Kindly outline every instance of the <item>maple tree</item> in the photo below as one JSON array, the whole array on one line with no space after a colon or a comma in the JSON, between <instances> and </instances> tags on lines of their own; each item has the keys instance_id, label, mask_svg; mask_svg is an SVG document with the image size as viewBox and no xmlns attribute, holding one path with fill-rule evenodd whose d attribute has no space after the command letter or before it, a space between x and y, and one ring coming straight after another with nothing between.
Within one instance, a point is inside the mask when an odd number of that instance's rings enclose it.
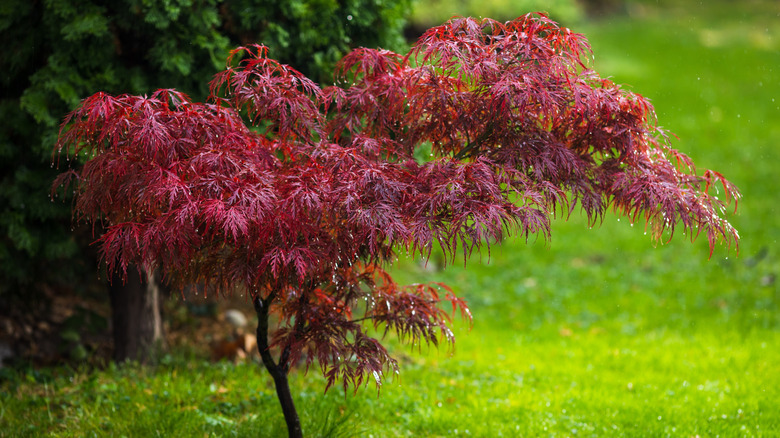
<instances>
[{"instance_id":1,"label":"maple tree","mask_svg":"<svg viewBox=\"0 0 780 438\"><path fill-rule=\"evenodd\" d=\"M340 381L346 391L372 380L379 386L385 373L399 366L366 327L415 343L455 342L449 325L455 312L470 320L467 305L444 284L397 285L384 269L399 250L428 257L437 244L451 261L511 235L550 235L550 217L570 214L579 205L591 222L598 222L610 209L635 221L643 220L656 238L667 239L681 226L692 239L703 231L711 247L718 241L737 244L738 234L722 216L727 203L714 196L718 184L735 204L740 192L720 174L709 169L698 173L689 157L671 148L665 132L657 126L652 106L644 97L621 89L588 68L589 47L585 38L536 13L507 22L458 18L427 31L405 56L380 49L356 49L339 62L336 85L322 88L292 68L268 57L265 46L240 47L232 51L225 70L213 77L208 103L193 102L182 92L163 88L149 97L98 93L87 98L64 120L57 148L90 156L81 169L64 172L54 186L74 185L76 219L105 225L97 243L109 270L124 272L133 265L159 270L174 285L202 284L219 294L242 290L250 296L258 317L258 347L264 364L274 380L291 437L302 433L286 377L298 362L307 368L316 362L330 386Z\"/></svg>"}]
</instances>

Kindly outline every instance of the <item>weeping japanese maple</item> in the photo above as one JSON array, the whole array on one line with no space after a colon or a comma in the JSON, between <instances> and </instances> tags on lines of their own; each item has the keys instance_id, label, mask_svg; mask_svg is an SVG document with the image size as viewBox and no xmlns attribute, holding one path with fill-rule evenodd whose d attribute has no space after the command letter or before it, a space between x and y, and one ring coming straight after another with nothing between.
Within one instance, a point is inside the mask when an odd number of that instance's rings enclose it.
<instances>
[{"instance_id":1,"label":"weeping japanese maple","mask_svg":"<svg viewBox=\"0 0 780 438\"><path fill-rule=\"evenodd\" d=\"M226 69L212 80L210 103L196 103L176 90L160 90L148 97L98 93L84 100L63 122L58 148L90 156L82 168L65 172L54 186L72 182L76 193L74 208L77 219L104 225L98 243L109 270L158 269L175 285L203 284L222 294L240 290L250 295L258 316L258 347L265 366L273 377L291 436L302 436L286 377L298 362L307 368L316 362L331 385L340 380L345 390L372 380L379 386L386 371L399 369L396 362L365 326L394 332L408 342L455 342L449 327L454 312L470 318L466 305L445 284L400 286L382 269L398 250L426 255L438 244L450 259L510 235L550 234L550 218L559 212L568 215L579 205L594 223L609 210L646 223L656 238L670 237L679 225L693 236L704 230L711 248L718 240L736 244L738 234L722 216L725 204L710 193L718 183L729 199L739 198L738 190L715 171L697 172L691 160L670 147L648 101L601 78L585 64L590 51L584 37L559 26L543 15L528 15L506 23L460 18L426 32L406 56L376 49L357 49L341 60L337 85L322 89L294 69L269 58L264 46L240 47L232 52ZM430 151L430 157L418 159L421 150Z\"/></svg>"}]
</instances>

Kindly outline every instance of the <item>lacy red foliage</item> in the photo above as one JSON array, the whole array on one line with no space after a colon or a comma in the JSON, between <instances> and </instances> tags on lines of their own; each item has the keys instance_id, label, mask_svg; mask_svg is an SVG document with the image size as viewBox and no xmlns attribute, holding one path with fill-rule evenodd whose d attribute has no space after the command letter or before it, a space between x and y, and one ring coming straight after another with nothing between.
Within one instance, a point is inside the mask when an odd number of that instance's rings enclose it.
<instances>
[{"instance_id":1,"label":"lacy red foliage","mask_svg":"<svg viewBox=\"0 0 780 438\"><path fill-rule=\"evenodd\" d=\"M738 199L738 190L715 171L697 173L690 158L672 149L647 100L603 79L587 67L589 48L584 37L558 25L542 15L528 15L504 24L491 20L457 19L427 31L406 56L382 50L357 49L342 60L335 85L323 90L294 69L268 58L265 46L241 47L232 52L226 70L214 76L210 103L196 103L180 92L160 89L150 97L94 95L86 99L63 123L58 148L91 157L80 170L65 172L54 186L72 181L77 195L74 208L77 218L106 226L98 242L109 269L127 269L131 264L161 270L170 281L180 284L203 283L222 293L240 289L263 301L279 318L271 343L281 351L279 366L317 361L331 386L336 380L357 387L370 378L380 385L382 373L398 367L383 346L368 334L364 325L397 333L409 343L451 341L450 314L439 306L445 300L470 319L465 303L443 285L398 286L381 267L393 259L396 249L429 256L434 245L441 245L449 260L510 235L550 234L550 217L581 207L592 222L600 221L610 208L634 221L644 220L657 239L681 226L692 238L702 230L712 246L719 240L735 244L739 236L722 216L724 204L711 193L719 184L728 198ZM429 147L430 157L418 158Z\"/></svg>"}]
</instances>

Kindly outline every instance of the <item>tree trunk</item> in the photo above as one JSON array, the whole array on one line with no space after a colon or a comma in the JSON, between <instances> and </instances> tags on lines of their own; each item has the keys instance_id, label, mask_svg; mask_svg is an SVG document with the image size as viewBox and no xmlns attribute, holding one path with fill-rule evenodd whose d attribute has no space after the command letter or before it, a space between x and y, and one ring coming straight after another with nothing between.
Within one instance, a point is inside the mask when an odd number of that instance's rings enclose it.
<instances>
[{"instance_id":1,"label":"tree trunk","mask_svg":"<svg viewBox=\"0 0 780 438\"><path fill-rule=\"evenodd\" d=\"M133 268L129 268L127 274L127 279L123 280L122 275L117 272L112 276L110 290L114 344L114 359L118 362L133 360L145 363L153 359L156 350L163 341L163 329L161 313L161 287L155 272L140 274Z\"/></svg>"},{"instance_id":2,"label":"tree trunk","mask_svg":"<svg viewBox=\"0 0 780 438\"><path fill-rule=\"evenodd\" d=\"M272 300L272 296L264 300L257 296L253 302L258 317L257 338L258 349L265 367L271 375L274 381L278 398L280 402L287 426L289 438L302 438L303 436L299 418L290 391L287 376L288 369L284 362L285 353L283 352L278 365L274 360L270 352L268 344L268 319L269 315L268 308Z\"/></svg>"}]
</instances>

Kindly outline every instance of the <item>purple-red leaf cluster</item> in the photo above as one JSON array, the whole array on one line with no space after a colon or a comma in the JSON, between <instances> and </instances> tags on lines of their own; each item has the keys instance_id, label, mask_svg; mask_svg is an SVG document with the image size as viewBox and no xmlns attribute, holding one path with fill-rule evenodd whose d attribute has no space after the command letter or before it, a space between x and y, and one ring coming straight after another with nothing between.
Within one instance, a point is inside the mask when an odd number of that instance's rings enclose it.
<instances>
[{"instance_id":1,"label":"purple-red leaf cluster","mask_svg":"<svg viewBox=\"0 0 780 438\"><path fill-rule=\"evenodd\" d=\"M707 170L698 174L690 158L671 148L647 100L601 78L586 65L590 50L584 37L559 26L544 15L528 15L506 23L460 17L425 33L406 56L375 49L357 49L345 57L338 68L336 85L322 89L299 72L268 57L264 46L241 47L231 52L226 69L212 80L210 103L196 103L176 90L160 90L148 97L98 93L87 98L64 120L57 148L91 157L80 170L65 172L54 185L71 184L76 192L75 217L103 227L97 242L109 269L159 268L172 283L206 285L220 293L241 290L268 303L278 320L270 347L280 351L280 366L318 362L331 387L337 381L356 388L371 379L380 385L383 374L398 365L366 326L384 333L392 331L411 344L453 342L450 315L459 312L470 320L466 304L443 285L398 286L382 268L399 250L426 256L438 245L450 260L513 234L549 236L551 216L570 213L578 204L593 223L601 219L610 208L634 221L645 220L656 239L681 227L693 237L704 230L711 247L719 240L736 243L738 236L722 215L725 204L712 193L723 187L727 201L739 199L739 191L719 173ZM441 306L449 300L451 313Z\"/></svg>"}]
</instances>

